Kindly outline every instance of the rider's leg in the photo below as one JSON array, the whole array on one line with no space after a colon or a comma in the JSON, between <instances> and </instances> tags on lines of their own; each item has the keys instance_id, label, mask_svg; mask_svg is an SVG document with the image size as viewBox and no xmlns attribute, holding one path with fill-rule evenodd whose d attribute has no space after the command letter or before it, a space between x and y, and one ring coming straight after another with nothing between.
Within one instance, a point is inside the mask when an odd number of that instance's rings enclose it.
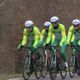
<instances>
[{"instance_id":1,"label":"rider's leg","mask_svg":"<svg viewBox=\"0 0 80 80\"><path fill-rule=\"evenodd\" d=\"M62 44L64 45L61 47L61 55L64 61L65 66L68 67L67 59L66 52L66 44Z\"/></svg>"},{"instance_id":2,"label":"rider's leg","mask_svg":"<svg viewBox=\"0 0 80 80\"><path fill-rule=\"evenodd\" d=\"M55 60L55 51L56 49L54 48L59 44L59 40L56 40L56 39L52 42L51 43L51 47L52 45L51 49L51 53L53 57L54 60L53 61ZM55 46L55 47L54 47L54 46Z\"/></svg>"},{"instance_id":3,"label":"rider's leg","mask_svg":"<svg viewBox=\"0 0 80 80\"><path fill-rule=\"evenodd\" d=\"M55 40L51 42L51 46L53 46L58 47L61 40L59 39L55 39ZM52 47L52 51L53 53L55 48L53 47Z\"/></svg>"},{"instance_id":4,"label":"rider's leg","mask_svg":"<svg viewBox=\"0 0 80 80\"><path fill-rule=\"evenodd\" d=\"M59 44L59 40L55 40L51 42L51 47L52 45L51 50L51 54L54 55L54 50L56 49L52 46L57 46Z\"/></svg>"},{"instance_id":5,"label":"rider's leg","mask_svg":"<svg viewBox=\"0 0 80 80\"><path fill-rule=\"evenodd\" d=\"M76 70L80 68L79 62L80 58L79 56L80 48L78 45L78 41L80 40L74 40L73 45L74 43L75 49L75 56L76 54L75 63L75 71L78 71Z\"/></svg>"},{"instance_id":6,"label":"rider's leg","mask_svg":"<svg viewBox=\"0 0 80 80\"><path fill-rule=\"evenodd\" d=\"M30 40L28 46L31 50L31 56L33 54L33 43L35 43L31 40L31 42ZM33 73L34 69L33 64L32 57L31 57L30 68L30 72Z\"/></svg>"},{"instance_id":7,"label":"rider's leg","mask_svg":"<svg viewBox=\"0 0 80 80\"><path fill-rule=\"evenodd\" d=\"M37 46L39 47L43 46L44 42L44 41L39 40Z\"/></svg>"},{"instance_id":8,"label":"rider's leg","mask_svg":"<svg viewBox=\"0 0 80 80\"><path fill-rule=\"evenodd\" d=\"M33 45L34 41L32 40L30 40L28 46L31 50L32 52L33 50Z\"/></svg>"},{"instance_id":9,"label":"rider's leg","mask_svg":"<svg viewBox=\"0 0 80 80\"><path fill-rule=\"evenodd\" d=\"M36 50L35 50L39 57L43 54L40 54L43 52L40 53L37 49L40 48L38 49L42 49L43 43L43 42L39 40L36 46L37 48L36 49Z\"/></svg>"},{"instance_id":10,"label":"rider's leg","mask_svg":"<svg viewBox=\"0 0 80 80\"><path fill-rule=\"evenodd\" d=\"M51 44L51 46L56 46L58 46L60 41L61 40L54 40ZM51 52L54 57L55 49L54 47L53 47L52 48ZM56 65L57 67L57 73L59 71L59 67L58 60Z\"/></svg>"}]
</instances>

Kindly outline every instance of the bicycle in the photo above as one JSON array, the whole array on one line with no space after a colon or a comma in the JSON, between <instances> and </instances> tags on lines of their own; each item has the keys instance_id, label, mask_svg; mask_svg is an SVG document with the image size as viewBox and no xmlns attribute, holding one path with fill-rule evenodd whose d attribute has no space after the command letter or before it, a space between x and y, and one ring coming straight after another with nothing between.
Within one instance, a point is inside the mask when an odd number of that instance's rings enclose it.
<instances>
[{"instance_id":1,"label":"bicycle","mask_svg":"<svg viewBox=\"0 0 80 80\"><path fill-rule=\"evenodd\" d=\"M63 79L65 79L67 74L67 70L64 64L64 62L62 58L60 50L56 47L58 46L51 46L54 47L54 55L52 54L51 58L50 71L49 72L51 80L53 80L57 77L57 73L61 72L60 73L61 77ZM59 53L60 56L58 56ZM60 61L60 59L61 59L61 60Z\"/></svg>"},{"instance_id":2,"label":"bicycle","mask_svg":"<svg viewBox=\"0 0 80 80\"><path fill-rule=\"evenodd\" d=\"M35 77L38 79L40 79L41 75L42 65L42 56L39 54L37 53L40 53L38 49L36 50L39 52L35 52L35 53L31 51L31 50L28 46L26 50L26 55L24 61L23 75L24 80L28 80L33 72L35 72Z\"/></svg>"},{"instance_id":3,"label":"bicycle","mask_svg":"<svg viewBox=\"0 0 80 80\"><path fill-rule=\"evenodd\" d=\"M51 55L49 49L49 45L45 45L47 46L43 47L43 52L44 50L43 55L42 66L42 70L41 74L43 78L45 78L50 68L50 60L51 62L50 57Z\"/></svg>"},{"instance_id":4,"label":"bicycle","mask_svg":"<svg viewBox=\"0 0 80 80\"><path fill-rule=\"evenodd\" d=\"M69 70L68 68L69 72L69 75L72 79L74 76L76 72L77 74L79 70L80 72L80 58L79 60L80 56L80 53L79 55L80 50L77 49L76 46L75 47L72 43L71 45L72 53L70 58L69 65ZM76 55L76 49L78 51ZM78 47L79 47L79 46L78 45Z\"/></svg>"}]
</instances>

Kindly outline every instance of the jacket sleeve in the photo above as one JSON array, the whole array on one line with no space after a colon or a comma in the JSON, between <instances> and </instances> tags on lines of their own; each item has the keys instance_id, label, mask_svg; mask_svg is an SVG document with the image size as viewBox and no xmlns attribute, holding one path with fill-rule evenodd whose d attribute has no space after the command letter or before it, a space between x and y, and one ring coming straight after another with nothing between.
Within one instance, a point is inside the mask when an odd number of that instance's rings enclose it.
<instances>
[{"instance_id":1,"label":"jacket sleeve","mask_svg":"<svg viewBox=\"0 0 80 80\"><path fill-rule=\"evenodd\" d=\"M26 45L27 41L27 29L25 28L23 32L23 33L22 43L21 43L24 47Z\"/></svg>"},{"instance_id":2,"label":"jacket sleeve","mask_svg":"<svg viewBox=\"0 0 80 80\"><path fill-rule=\"evenodd\" d=\"M52 37L50 38L52 38L51 42L52 46L55 40L55 35L56 34L52 33Z\"/></svg>"},{"instance_id":3,"label":"jacket sleeve","mask_svg":"<svg viewBox=\"0 0 80 80\"><path fill-rule=\"evenodd\" d=\"M44 37L45 30L43 29L41 32L40 37L40 41L43 41Z\"/></svg>"},{"instance_id":4,"label":"jacket sleeve","mask_svg":"<svg viewBox=\"0 0 80 80\"><path fill-rule=\"evenodd\" d=\"M80 41L79 39L78 44L80 47Z\"/></svg>"},{"instance_id":5,"label":"jacket sleeve","mask_svg":"<svg viewBox=\"0 0 80 80\"><path fill-rule=\"evenodd\" d=\"M37 48L37 47L39 40L40 36L40 32L38 28L36 27L34 27L34 42L33 47Z\"/></svg>"},{"instance_id":6,"label":"jacket sleeve","mask_svg":"<svg viewBox=\"0 0 80 80\"><path fill-rule=\"evenodd\" d=\"M53 25L49 26L49 29L48 36L45 43L46 44L50 43L52 36L52 26Z\"/></svg>"},{"instance_id":7,"label":"jacket sleeve","mask_svg":"<svg viewBox=\"0 0 80 80\"><path fill-rule=\"evenodd\" d=\"M74 37L75 36L71 34L73 34L73 27L71 26L68 32L67 40L67 44L69 44L72 40L73 42Z\"/></svg>"},{"instance_id":8,"label":"jacket sleeve","mask_svg":"<svg viewBox=\"0 0 80 80\"><path fill-rule=\"evenodd\" d=\"M62 38L60 44L63 44L64 41L66 41L66 33L64 25L59 25L61 26L61 30Z\"/></svg>"},{"instance_id":9,"label":"jacket sleeve","mask_svg":"<svg viewBox=\"0 0 80 80\"><path fill-rule=\"evenodd\" d=\"M48 33L48 36L46 40L46 44L50 43L51 39L51 36L52 34L50 30Z\"/></svg>"}]
</instances>

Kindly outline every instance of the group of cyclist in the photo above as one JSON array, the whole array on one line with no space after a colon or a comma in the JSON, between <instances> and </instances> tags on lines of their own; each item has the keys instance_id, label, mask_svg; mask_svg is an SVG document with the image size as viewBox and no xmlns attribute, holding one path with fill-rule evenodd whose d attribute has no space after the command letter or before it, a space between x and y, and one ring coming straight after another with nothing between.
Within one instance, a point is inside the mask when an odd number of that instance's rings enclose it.
<instances>
[{"instance_id":1,"label":"group of cyclist","mask_svg":"<svg viewBox=\"0 0 80 80\"><path fill-rule=\"evenodd\" d=\"M33 52L37 50L38 47L44 46L48 46L48 44L52 46L58 46L60 49L62 58L63 58L65 66L67 67L65 68L68 68L67 57L66 52L66 48L68 44L69 46L72 42L74 46L79 45L80 45L80 36L79 38L80 34L80 27L79 29L80 24L80 20L78 19L74 19L71 24L72 24L69 28L68 35L66 35L66 32L65 27L62 23L61 24L59 18L57 16L53 16L49 19L51 20L49 21L44 22L44 27L43 27L44 29L40 32L37 26L34 26L33 21L29 20L25 21L25 29L24 27L22 42L18 45L18 49L22 49L27 43L28 45L31 49L32 52L33 50ZM54 47L51 47L51 54L54 55ZM29 42L28 44L28 40L29 38ZM77 38L76 36L77 34Z\"/></svg>"}]
</instances>

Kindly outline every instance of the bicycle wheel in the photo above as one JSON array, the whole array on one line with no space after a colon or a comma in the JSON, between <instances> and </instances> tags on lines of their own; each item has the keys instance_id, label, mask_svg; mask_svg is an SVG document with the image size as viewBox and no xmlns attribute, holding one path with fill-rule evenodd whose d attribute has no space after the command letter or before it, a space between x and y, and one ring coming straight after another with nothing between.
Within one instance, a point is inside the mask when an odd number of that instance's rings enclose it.
<instances>
[{"instance_id":1,"label":"bicycle wheel","mask_svg":"<svg viewBox=\"0 0 80 80\"><path fill-rule=\"evenodd\" d=\"M60 67L60 74L62 79L65 79L67 74L67 69L64 64L64 61L61 61L61 63L59 67Z\"/></svg>"},{"instance_id":2,"label":"bicycle wheel","mask_svg":"<svg viewBox=\"0 0 80 80\"><path fill-rule=\"evenodd\" d=\"M42 69L41 74L43 78L45 78L47 74L48 70L48 52L49 51L45 50L43 56Z\"/></svg>"},{"instance_id":3,"label":"bicycle wheel","mask_svg":"<svg viewBox=\"0 0 80 80\"><path fill-rule=\"evenodd\" d=\"M80 75L80 63L78 62L77 74L79 77Z\"/></svg>"},{"instance_id":4,"label":"bicycle wheel","mask_svg":"<svg viewBox=\"0 0 80 80\"><path fill-rule=\"evenodd\" d=\"M80 75L80 62L76 54L75 59L75 69L76 69L75 71L79 77Z\"/></svg>"},{"instance_id":5,"label":"bicycle wheel","mask_svg":"<svg viewBox=\"0 0 80 80\"><path fill-rule=\"evenodd\" d=\"M39 49L37 54L36 55L36 60L34 66L35 64L35 77L38 79L40 79L41 75L42 65L42 60L41 49Z\"/></svg>"},{"instance_id":6,"label":"bicycle wheel","mask_svg":"<svg viewBox=\"0 0 80 80\"><path fill-rule=\"evenodd\" d=\"M49 72L51 80L54 80L55 79L57 75L57 71L56 66L57 68L56 63L57 62L53 63L53 58L54 58L52 55L51 58L51 64ZM56 59L54 60L56 61ZM55 57L56 58L56 55Z\"/></svg>"},{"instance_id":7,"label":"bicycle wheel","mask_svg":"<svg viewBox=\"0 0 80 80\"><path fill-rule=\"evenodd\" d=\"M75 73L75 56L76 55L72 54L69 62L69 69L68 67L69 73L69 75L72 79L74 77Z\"/></svg>"},{"instance_id":8,"label":"bicycle wheel","mask_svg":"<svg viewBox=\"0 0 80 80\"><path fill-rule=\"evenodd\" d=\"M24 65L23 72L23 76L24 80L28 80L30 77L32 72L31 72L30 68L31 60L31 56L29 52L30 51L27 51L28 53L27 52L28 56L27 54L24 60Z\"/></svg>"}]
</instances>

